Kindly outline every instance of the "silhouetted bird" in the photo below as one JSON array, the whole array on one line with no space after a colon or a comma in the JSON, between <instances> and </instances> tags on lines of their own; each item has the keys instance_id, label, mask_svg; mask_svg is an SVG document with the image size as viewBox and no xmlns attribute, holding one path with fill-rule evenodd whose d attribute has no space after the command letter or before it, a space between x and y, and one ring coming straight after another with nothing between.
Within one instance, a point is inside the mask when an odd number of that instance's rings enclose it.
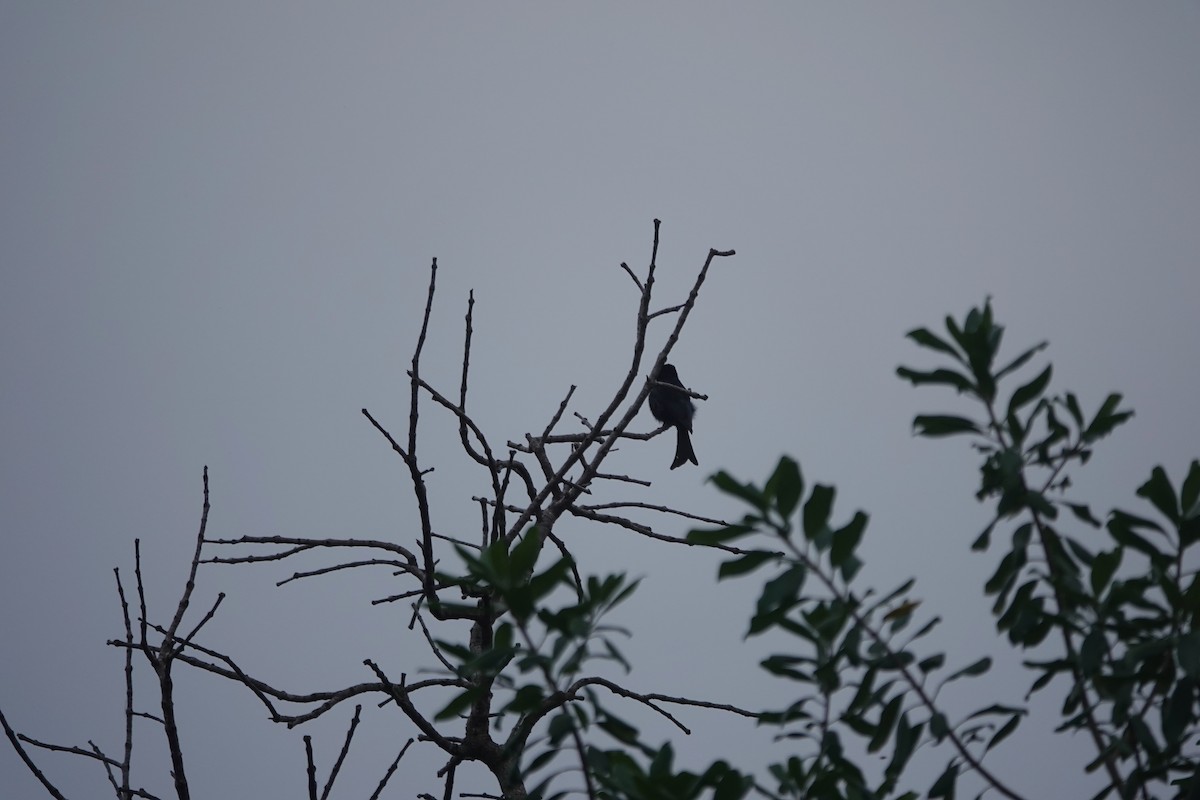
<instances>
[{"instance_id":1,"label":"silhouetted bird","mask_svg":"<svg viewBox=\"0 0 1200 800\"><path fill-rule=\"evenodd\" d=\"M657 377L658 382L681 388L677 389L661 385L653 385L648 398L651 412L658 421L676 428L677 432L676 454L671 466L672 470L689 461L694 464L699 465L690 440L695 410L695 406L690 397L682 390L683 386L673 365L664 363Z\"/></svg>"}]
</instances>

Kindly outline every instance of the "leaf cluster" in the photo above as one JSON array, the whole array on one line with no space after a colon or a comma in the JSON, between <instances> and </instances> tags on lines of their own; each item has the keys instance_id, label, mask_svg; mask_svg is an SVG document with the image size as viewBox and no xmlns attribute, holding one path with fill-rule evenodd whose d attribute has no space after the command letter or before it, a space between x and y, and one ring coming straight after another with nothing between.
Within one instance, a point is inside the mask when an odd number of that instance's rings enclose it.
<instances>
[{"instance_id":1,"label":"leaf cluster","mask_svg":"<svg viewBox=\"0 0 1200 800\"><path fill-rule=\"evenodd\" d=\"M1193 548L1200 535L1200 462L1194 461L1178 488L1159 465L1137 492L1164 520L1115 508L1099 515L1070 495L1071 471L1087 464L1097 443L1133 416L1118 393L1110 393L1089 418L1075 393L1050 394L1051 365L1007 392L1001 386L1046 346L1034 345L1001 368L995 368L1003 332L987 302L958 321L947 317L944 336L919 327L907 337L945 362L933 369L898 368L898 375L916 385L947 385L976 405L976 415L924 414L914 418L914 432L926 437L967 436L981 457L978 499L995 502L992 520L974 540L973 549L986 550L998 528L1009 527L1008 544L986 586L998 630L1018 649L1035 649L1039 657L1024 662L1034 675L1030 695L1061 679L1065 688L1060 731L1080 731L1090 737L1097 751L1086 769L1103 771L1108 781L1098 796L1149 797L1154 785L1193 783L1200 757L1195 745L1200 728L1197 662L1200 591Z\"/></svg>"},{"instance_id":2,"label":"leaf cluster","mask_svg":"<svg viewBox=\"0 0 1200 800\"><path fill-rule=\"evenodd\" d=\"M689 542L715 544L755 537L769 546L723 562L718 578L746 577L761 569L769 570L745 635L755 636L775 631L792 638L793 650L769 655L760 665L769 674L795 683L801 694L786 706L763 713L761 722L779 727L777 738L795 743L797 754L769 768L777 784L767 792L776 797L862 798L914 797L916 792L900 790L901 778L920 744L952 742L956 751L929 792L936 797L952 795L956 778L963 768L976 769L979 756L1012 734L1024 710L994 703L952 723L936 703L937 694L947 683L984 674L991 663L986 657L946 674L946 654L920 652L917 644L940 623L936 616L916 625L921 602L912 595L913 579L880 596L854 586L863 562L858 552L869 518L860 510L843 524L832 523L836 490L816 483L807 492L798 462L785 455L762 486L740 482L723 471L712 478L717 488L750 508L738 524L689 533ZM886 764L879 775L871 776L853 752L885 755Z\"/></svg>"}]
</instances>

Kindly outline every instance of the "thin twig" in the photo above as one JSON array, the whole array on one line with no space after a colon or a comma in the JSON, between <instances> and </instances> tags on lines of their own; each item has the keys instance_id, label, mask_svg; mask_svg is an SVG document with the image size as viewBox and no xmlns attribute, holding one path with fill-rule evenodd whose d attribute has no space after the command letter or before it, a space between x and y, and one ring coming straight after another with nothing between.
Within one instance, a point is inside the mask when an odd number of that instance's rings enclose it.
<instances>
[{"instance_id":1,"label":"thin twig","mask_svg":"<svg viewBox=\"0 0 1200 800\"><path fill-rule=\"evenodd\" d=\"M414 742L414 738L409 738L389 767L375 790L371 796L370 800L378 800L398 766L400 761L408 749Z\"/></svg>"},{"instance_id":2,"label":"thin twig","mask_svg":"<svg viewBox=\"0 0 1200 800\"><path fill-rule=\"evenodd\" d=\"M587 507L570 506L568 510L575 515L598 522L615 525L656 540L693 547L708 548L719 550L733 554L742 555L761 551L744 549L722 543L701 543L690 541L684 538L658 533L648 526L619 516L599 513L591 510ZM781 552L774 552L773 555L782 556Z\"/></svg>"},{"instance_id":3,"label":"thin twig","mask_svg":"<svg viewBox=\"0 0 1200 800\"><path fill-rule=\"evenodd\" d=\"M67 746L44 742L32 738L24 734L16 734L20 740L30 745L54 752L62 752L86 757L117 768L121 766L120 762L97 751L90 750L75 746Z\"/></svg>"},{"instance_id":4,"label":"thin twig","mask_svg":"<svg viewBox=\"0 0 1200 800\"><path fill-rule=\"evenodd\" d=\"M371 669L394 699L398 706L421 731L426 738L439 746L449 755L456 755L459 751L458 745L440 733L413 705L409 697L411 689L407 685L407 675L402 673L399 685L391 683L378 665L370 659L366 659L363 663Z\"/></svg>"},{"instance_id":5,"label":"thin twig","mask_svg":"<svg viewBox=\"0 0 1200 800\"><path fill-rule=\"evenodd\" d=\"M633 501L626 501L622 502L614 502L591 505L581 507L593 511L622 508L639 508L656 511L717 526L728 527L731 523L720 519L705 517L662 505Z\"/></svg>"},{"instance_id":6,"label":"thin twig","mask_svg":"<svg viewBox=\"0 0 1200 800\"><path fill-rule=\"evenodd\" d=\"M317 795L317 789L316 770L311 735L304 735L303 740L305 749L307 780L307 785L309 800L318 800Z\"/></svg>"},{"instance_id":7,"label":"thin twig","mask_svg":"<svg viewBox=\"0 0 1200 800\"><path fill-rule=\"evenodd\" d=\"M625 262L621 262L620 266L630 277L638 288L640 292L644 292L644 287L641 281Z\"/></svg>"},{"instance_id":8,"label":"thin twig","mask_svg":"<svg viewBox=\"0 0 1200 800\"><path fill-rule=\"evenodd\" d=\"M196 539L195 548L184 590L176 609L175 615L168 627L166 637L163 644L164 652L172 647L176 634L189 605L191 596L195 588L195 579L199 564L201 551L204 541L210 507L209 496L209 483L207 465L203 471L203 502L200 525Z\"/></svg>"},{"instance_id":9,"label":"thin twig","mask_svg":"<svg viewBox=\"0 0 1200 800\"><path fill-rule=\"evenodd\" d=\"M362 706L356 705L352 719L350 723L341 749L331 771L321 795L321 800L328 800L331 789L348 753L356 729L360 721Z\"/></svg>"},{"instance_id":10,"label":"thin twig","mask_svg":"<svg viewBox=\"0 0 1200 800\"><path fill-rule=\"evenodd\" d=\"M117 587L125 630L125 640L128 646L124 655L124 672L126 693L125 712L125 736L121 771L122 775L120 789L128 795L130 788L130 777L133 743L134 699L133 666L133 635L128 603L125 594L119 568L114 568Z\"/></svg>"},{"instance_id":11,"label":"thin twig","mask_svg":"<svg viewBox=\"0 0 1200 800\"><path fill-rule=\"evenodd\" d=\"M19 756L37 780L55 800L66 800L64 796L36 765L24 747L21 742L22 736L18 734L12 729L2 711L0 709L0 723L3 727L6 735Z\"/></svg>"}]
</instances>

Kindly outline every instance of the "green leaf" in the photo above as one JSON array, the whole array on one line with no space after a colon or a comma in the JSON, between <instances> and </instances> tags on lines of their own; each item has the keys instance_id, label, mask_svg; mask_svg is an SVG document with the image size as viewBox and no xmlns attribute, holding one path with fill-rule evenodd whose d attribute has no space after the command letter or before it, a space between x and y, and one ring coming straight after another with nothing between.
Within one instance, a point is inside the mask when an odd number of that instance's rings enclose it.
<instances>
[{"instance_id":1,"label":"green leaf","mask_svg":"<svg viewBox=\"0 0 1200 800\"><path fill-rule=\"evenodd\" d=\"M1022 708L998 703L994 703L979 709L971 713L967 718L968 720L991 716L1017 714L1027 714L1026 710Z\"/></svg>"},{"instance_id":2,"label":"green leaf","mask_svg":"<svg viewBox=\"0 0 1200 800\"><path fill-rule=\"evenodd\" d=\"M953 387L960 393L975 393L975 384L966 376L954 370L941 368L930 371L918 371L901 365L896 371L897 375L901 378L910 381L914 386L929 385L947 385Z\"/></svg>"},{"instance_id":3,"label":"green leaf","mask_svg":"<svg viewBox=\"0 0 1200 800\"><path fill-rule=\"evenodd\" d=\"M922 673L928 673L933 670L941 668L945 662L945 657L944 653L937 653L918 662L918 667Z\"/></svg>"},{"instance_id":4,"label":"green leaf","mask_svg":"<svg viewBox=\"0 0 1200 800\"><path fill-rule=\"evenodd\" d=\"M1177 657L1181 667L1188 676L1194 679L1200 678L1200 630L1192 630L1180 637L1176 650Z\"/></svg>"},{"instance_id":5,"label":"green leaf","mask_svg":"<svg viewBox=\"0 0 1200 800\"><path fill-rule=\"evenodd\" d=\"M543 536L536 526L530 526L511 551L510 560L514 574L518 580L532 571L542 547L544 540Z\"/></svg>"},{"instance_id":6,"label":"green leaf","mask_svg":"<svg viewBox=\"0 0 1200 800\"><path fill-rule=\"evenodd\" d=\"M861 511L857 511L851 522L834 532L830 553L831 563L835 566L841 567L847 558L851 557L855 551L861 539L868 521L868 516Z\"/></svg>"},{"instance_id":7,"label":"green leaf","mask_svg":"<svg viewBox=\"0 0 1200 800\"><path fill-rule=\"evenodd\" d=\"M1014 549L1005 555L1001 560L994 574L985 584L985 593L989 595L1000 594L1002 598L1019 576L1020 571L1026 562L1026 553L1022 550Z\"/></svg>"},{"instance_id":8,"label":"green leaf","mask_svg":"<svg viewBox=\"0 0 1200 800\"><path fill-rule=\"evenodd\" d=\"M974 541L971 546L972 551L984 551L989 547L991 534L995 526L1000 521L997 517L988 524Z\"/></svg>"},{"instance_id":9,"label":"green leaf","mask_svg":"<svg viewBox=\"0 0 1200 800\"><path fill-rule=\"evenodd\" d=\"M906 336L921 346L947 354L959 361L965 363L958 350L935 334L925 328L917 328L908 332Z\"/></svg>"},{"instance_id":10,"label":"green leaf","mask_svg":"<svg viewBox=\"0 0 1200 800\"><path fill-rule=\"evenodd\" d=\"M1194 574L1188 587L1185 591L1179 605L1179 610L1191 618L1195 618L1200 617L1200 574Z\"/></svg>"},{"instance_id":11,"label":"green leaf","mask_svg":"<svg viewBox=\"0 0 1200 800\"><path fill-rule=\"evenodd\" d=\"M622 743L628 745L634 745L638 743L638 729L620 719L608 714L604 714L597 719L597 725L608 734Z\"/></svg>"},{"instance_id":12,"label":"green leaf","mask_svg":"<svg viewBox=\"0 0 1200 800\"><path fill-rule=\"evenodd\" d=\"M949 734L950 730L949 724L944 714L940 712L934 712L929 719L929 724L930 732L936 741L940 742Z\"/></svg>"},{"instance_id":13,"label":"green leaf","mask_svg":"<svg viewBox=\"0 0 1200 800\"><path fill-rule=\"evenodd\" d=\"M803 517L803 527L805 535L811 541L827 529L829 516L836 492L835 487L817 484L813 489L808 501L804 504Z\"/></svg>"},{"instance_id":14,"label":"green leaf","mask_svg":"<svg viewBox=\"0 0 1200 800\"><path fill-rule=\"evenodd\" d=\"M727 769L717 778L710 778L709 782L717 780L713 794L712 800L740 800L750 792L754 785L754 780L748 776L743 776L735 770Z\"/></svg>"},{"instance_id":15,"label":"green leaf","mask_svg":"<svg viewBox=\"0 0 1200 800\"><path fill-rule=\"evenodd\" d=\"M563 557L550 567L541 573L534 575L528 583L529 594L532 604L544 598L560 585L574 586L569 576L571 563L567 558Z\"/></svg>"},{"instance_id":16,"label":"green leaf","mask_svg":"<svg viewBox=\"0 0 1200 800\"><path fill-rule=\"evenodd\" d=\"M1114 428L1123 423L1133 416L1133 411L1116 412L1116 408L1122 399L1122 395L1118 393L1112 393L1107 398L1096 415L1083 433L1083 440L1089 442L1095 441L1111 432Z\"/></svg>"},{"instance_id":17,"label":"green leaf","mask_svg":"<svg viewBox=\"0 0 1200 800\"><path fill-rule=\"evenodd\" d=\"M1029 490L1026 494L1026 502L1028 507L1033 511L1040 514L1045 517L1052 520L1057 518L1057 509L1047 497L1041 492Z\"/></svg>"},{"instance_id":18,"label":"green leaf","mask_svg":"<svg viewBox=\"0 0 1200 800\"><path fill-rule=\"evenodd\" d=\"M1052 366L1048 365L1036 378L1018 388L1013 394L1008 405L1008 414L1013 415L1021 408L1041 395L1049 383L1052 373Z\"/></svg>"},{"instance_id":19,"label":"green leaf","mask_svg":"<svg viewBox=\"0 0 1200 800\"><path fill-rule=\"evenodd\" d=\"M481 691L481 687L471 687L455 697L435 715L435 721L442 721L460 716L465 711L469 708L479 696Z\"/></svg>"},{"instance_id":20,"label":"green leaf","mask_svg":"<svg viewBox=\"0 0 1200 800\"><path fill-rule=\"evenodd\" d=\"M1048 346L1048 342L1043 341L1027 350L1003 368L996 372L995 379L998 381L1021 367L1026 363L1037 353L1044 349Z\"/></svg>"},{"instance_id":21,"label":"green leaf","mask_svg":"<svg viewBox=\"0 0 1200 800\"><path fill-rule=\"evenodd\" d=\"M992 736L987 745L984 752L990 751L1015 731L1021 719L1022 714L1013 714L1007 722Z\"/></svg>"},{"instance_id":22,"label":"green leaf","mask_svg":"<svg viewBox=\"0 0 1200 800\"><path fill-rule=\"evenodd\" d=\"M763 564L778 558L775 553L764 551L754 551L740 557L723 562L719 568L718 576L719 580L751 572Z\"/></svg>"},{"instance_id":23,"label":"green leaf","mask_svg":"<svg viewBox=\"0 0 1200 800\"><path fill-rule=\"evenodd\" d=\"M803 494L804 485L799 465L796 461L788 456L782 456L774 472L766 484L766 493L774 498L776 508L782 517L787 518L792 514Z\"/></svg>"},{"instance_id":24,"label":"green leaf","mask_svg":"<svg viewBox=\"0 0 1200 800\"><path fill-rule=\"evenodd\" d=\"M850 583L864 564L855 555L848 555L837 564L840 571L845 582Z\"/></svg>"},{"instance_id":25,"label":"green leaf","mask_svg":"<svg viewBox=\"0 0 1200 800\"><path fill-rule=\"evenodd\" d=\"M1084 504L1068 503L1064 503L1072 512L1076 518L1095 528L1102 528L1102 523L1094 517L1088 505Z\"/></svg>"},{"instance_id":26,"label":"green leaf","mask_svg":"<svg viewBox=\"0 0 1200 800\"><path fill-rule=\"evenodd\" d=\"M1120 510L1114 510L1106 527L1118 543L1140 551L1149 556L1153 563L1161 564L1171 561L1170 555L1161 551L1153 544L1136 532L1136 528L1150 529L1162 532L1161 528L1155 523Z\"/></svg>"},{"instance_id":27,"label":"green leaf","mask_svg":"<svg viewBox=\"0 0 1200 800\"><path fill-rule=\"evenodd\" d=\"M512 701L506 706L506 710L518 713L525 713L538 708L544 700L545 696L543 688L536 684L529 684L518 689Z\"/></svg>"},{"instance_id":28,"label":"green leaf","mask_svg":"<svg viewBox=\"0 0 1200 800\"><path fill-rule=\"evenodd\" d=\"M1143 485L1138 488L1136 494L1150 501L1159 511L1176 525L1180 524L1181 516L1174 490L1164 469L1160 466L1156 466L1152 471L1151 476Z\"/></svg>"},{"instance_id":29,"label":"green leaf","mask_svg":"<svg viewBox=\"0 0 1200 800\"><path fill-rule=\"evenodd\" d=\"M1182 514L1186 518L1193 518L1200 514L1200 465L1200 460L1192 460L1188 474L1183 482L1181 493Z\"/></svg>"},{"instance_id":30,"label":"green leaf","mask_svg":"<svg viewBox=\"0 0 1200 800\"><path fill-rule=\"evenodd\" d=\"M944 683L948 683L962 677L971 676L977 676L985 673L990 669L992 662L991 657L984 657L957 671L945 679Z\"/></svg>"},{"instance_id":31,"label":"green leaf","mask_svg":"<svg viewBox=\"0 0 1200 800\"><path fill-rule=\"evenodd\" d=\"M527 764L523 767L525 774L531 774L544 766L558 754L557 749L547 749L540 753ZM530 796L538 796L543 792L550 779L547 779L538 786L538 790Z\"/></svg>"},{"instance_id":32,"label":"green leaf","mask_svg":"<svg viewBox=\"0 0 1200 800\"><path fill-rule=\"evenodd\" d=\"M1093 628L1083 639L1079 652L1080 670L1086 676L1093 676L1099 672L1107 647L1107 641L1102 628Z\"/></svg>"},{"instance_id":33,"label":"green leaf","mask_svg":"<svg viewBox=\"0 0 1200 800\"><path fill-rule=\"evenodd\" d=\"M728 473L722 470L710 477L710 481L722 492L739 498L763 512L767 510L768 500L765 493L752 484L743 484L736 480Z\"/></svg>"},{"instance_id":34,"label":"green leaf","mask_svg":"<svg viewBox=\"0 0 1200 800\"><path fill-rule=\"evenodd\" d=\"M651 762L648 774L651 779L659 781L669 777L672 772L673 754L673 749L668 741L659 750Z\"/></svg>"},{"instance_id":35,"label":"green leaf","mask_svg":"<svg viewBox=\"0 0 1200 800\"><path fill-rule=\"evenodd\" d=\"M1103 590L1107 587L1122 559L1123 548L1117 547L1111 551L1101 552L1096 555L1091 567L1090 582L1093 593L1098 597L1102 594Z\"/></svg>"},{"instance_id":36,"label":"green leaf","mask_svg":"<svg viewBox=\"0 0 1200 800\"><path fill-rule=\"evenodd\" d=\"M916 632L911 637L910 641L914 641L927 635L931 630L942 622L941 617L935 617L932 618Z\"/></svg>"},{"instance_id":37,"label":"green leaf","mask_svg":"<svg viewBox=\"0 0 1200 800\"><path fill-rule=\"evenodd\" d=\"M981 434L983 432L974 421L963 417L951 415L918 415L913 420L914 433L919 436L936 437L948 436L969 433Z\"/></svg>"},{"instance_id":38,"label":"green leaf","mask_svg":"<svg viewBox=\"0 0 1200 800\"><path fill-rule=\"evenodd\" d=\"M553 716L548 727L548 732L551 742L556 744L562 741L575 729L575 725L574 721L570 715L566 713L559 713Z\"/></svg>"},{"instance_id":39,"label":"green leaf","mask_svg":"<svg viewBox=\"0 0 1200 800\"><path fill-rule=\"evenodd\" d=\"M921 737L924 728L924 724L911 725L908 721L908 713L902 713L897 724L895 744L892 758L887 767L885 773L890 783L894 784L903 771Z\"/></svg>"},{"instance_id":40,"label":"green leaf","mask_svg":"<svg viewBox=\"0 0 1200 800\"><path fill-rule=\"evenodd\" d=\"M795 563L788 569L765 584L757 603L757 611L758 615L790 609L797 601L797 596L807 576L807 571L803 563Z\"/></svg>"},{"instance_id":41,"label":"green leaf","mask_svg":"<svg viewBox=\"0 0 1200 800\"><path fill-rule=\"evenodd\" d=\"M1145 721L1141 716L1134 716L1129 719L1129 728L1134 734L1137 743L1153 757L1159 753L1160 749L1153 735Z\"/></svg>"},{"instance_id":42,"label":"green leaf","mask_svg":"<svg viewBox=\"0 0 1200 800\"><path fill-rule=\"evenodd\" d=\"M1163 706L1161 717L1161 724L1164 740L1169 743L1181 741L1188 725L1192 720L1191 711L1195 686L1193 681L1185 679L1179 682Z\"/></svg>"},{"instance_id":43,"label":"green leaf","mask_svg":"<svg viewBox=\"0 0 1200 800\"><path fill-rule=\"evenodd\" d=\"M881 713L878 726L874 735L868 743L868 752L877 752L887 741L897 721L902 706L903 694L897 694L884 708Z\"/></svg>"},{"instance_id":44,"label":"green leaf","mask_svg":"<svg viewBox=\"0 0 1200 800\"><path fill-rule=\"evenodd\" d=\"M693 529L687 534L686 539L690 544L705 545L723 544L756 532L756 527L743 523L716 529Z\"/></svg>"},{"instance_id":45,"label":"green leaf","mask_svg":"<svg viewBox=\"0 0 1200 800\"><path fill-rule=\"evenodd\" d=\"M1081 407L1075 394L1068 392L1063 402L1068 411L1076 423L1076 427L1082 430L1084 425L1084 419Z\"/></svg>"},{"instance_id":46,"label":"green leaf","mask_svg":"<svg viewBox=\"0 0 1200 800\"><path fill-rule=\"evenodd\" d=\"M957 766L955 762L951 762L929 790L928 795L931 798L953 797L957 775Z\"/></svg>"},{"instance_id":47,"label":"green leaf","mask_svg":"<svg viewBox=\"0 0 1200 800\"><path fill-rule=\"evenodd\" d=\"M800 682L809 682L812 678L807 671L796 669L796 667L811 663L811 659L775 654L761 661L760 666L766 671L774 675L785 677Z\"/></svg>"},{"instance_id":48,"label":"green leaf","mask_svg":"<svg viewBox=\"0 0 1200 800\"><path fill-rule=\"evenodd\" d=\"M1005 418L1009 429L1014 447L1021 447L1025 441L1028 433L1027 427L1023 426L1017 414L1011 413ZM1035 407L1034 414L1036 414L1040 405Z\"/></svg>"}]
</instances>

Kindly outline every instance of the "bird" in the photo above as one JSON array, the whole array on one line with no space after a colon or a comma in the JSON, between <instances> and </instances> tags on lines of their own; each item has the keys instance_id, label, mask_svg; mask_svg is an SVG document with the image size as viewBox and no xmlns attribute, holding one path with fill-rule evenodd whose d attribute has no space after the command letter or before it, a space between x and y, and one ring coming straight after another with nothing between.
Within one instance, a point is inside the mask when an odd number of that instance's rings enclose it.
<instances>
[{"instance_id":1,"label":"bird","mask_svg":"<svg viewBox=\"0 0 1200 800\"><path fill-rule=\"evenodd\" d=\"M688 462L698 465L698 461L694 452L690 439L695 411L695 405L684 389L675 367L668 363L664 363L656 378L658 383L651 388L649 395L649 404L651 412L656 419L666 425L676 427L677 439L675 457L670 469L674 469Z\"/></svg>"}]
</instances>

